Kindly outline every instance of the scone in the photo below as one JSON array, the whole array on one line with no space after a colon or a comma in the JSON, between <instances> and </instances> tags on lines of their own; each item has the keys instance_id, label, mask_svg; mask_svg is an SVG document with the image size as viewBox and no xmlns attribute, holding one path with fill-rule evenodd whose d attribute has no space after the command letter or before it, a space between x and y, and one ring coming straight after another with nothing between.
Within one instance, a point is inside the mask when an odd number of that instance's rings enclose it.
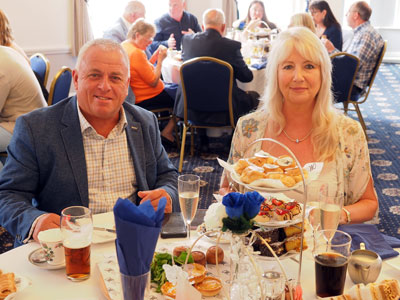
<instances>
[{"instance_id":1,"label":"scone","mask_svg":"<svg viewBox=\"0 0 400 300\"><path fill-rule=\"evenodd\" d=\"M265 157L250 157L252 158L248 158L248 162L250 162L250 163L255 165L259 167L262 167L266 162L267 164L267 159L269 158Z\"/></svg>"},{"instance_id":2,"label":"scone","mask_svg":"<svg viewBox=\"0 0 400 300\"><path fill-rule=\"evenodd\" d=\"M277 165L281 167L283 169L291 168L295 167L295 162L293 158L291 156L287 155L281 155L276 161Z\"/></svg>"},{"instance_id":3,"label":"scone","mask_svg":"<svg viewBox=\"0 0 400 300\"><path fill-rule=\"evenodd\" d=\"M248 160L243 159L239 159L234 165L234 169L237 174L241 175L244 169L248 167L250 164L246 161Z\"/></svg>"},{"instance_id":4,"label":"scone","mask_svg":"<svg viewBox=\"0 0 400 300\"><path fill-rule=\"evenodd\" d=\"M258 179L262 179L266 178L266 175L264 173L262 168L257 167L253 166L248 166L250 167L245 168L242 173L240 177L241 181L247 184L248 184Z\"/></svg>"},{"instance_id":5,"label":"scone","mask_svg":"<svg viewBox=\"0 0 400 300\"><path fill-rule=\"evenodd\" d=\"M291 176L283 175L280 179L283 184L288 187L293 187L296 183L295 179L292 177Z\"/></svg>"},{"instance_id":6,"label":"scone","mask_svg":"<svg viewBox=\"0 0 400 300\"><path fill-rule=\"evenodd\" d=\"M274 172L277 173L283 173L283 171L278 165L272 164L267 164L267 163L262 166L264 170L264 173Z\"/></svg>"}]
</instances>

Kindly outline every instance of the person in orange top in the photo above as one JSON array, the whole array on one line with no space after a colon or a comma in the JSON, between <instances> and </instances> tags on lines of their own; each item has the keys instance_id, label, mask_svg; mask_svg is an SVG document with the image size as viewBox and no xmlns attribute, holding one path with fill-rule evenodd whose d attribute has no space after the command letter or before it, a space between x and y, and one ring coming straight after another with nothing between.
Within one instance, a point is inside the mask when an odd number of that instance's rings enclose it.
<instances>
[{"instance_id":1,"label":"person in orange top","mask_svg":"<svg viewBox=\"0 0 400 300\"><path fill-rule=\"evenodd\" d=\"M151 44L155 33L155 26L141 18L133 23L128 32L126 41L120 43L127 53L130 61L130 72L131 74L130 85L136 98L135 104L149 110L158 108L167 107L173 108L174 104L174 99L165 91L164 84L160 79L162 62L167 57L167 47L160 45L148 61L145 52L147 46ZM170 120L161 133L162 139L164 143L170 143L174 142L173 130L174 126L173 120ZM157 62L156 66L153 65Z\"/></svg>"}]
</instances>

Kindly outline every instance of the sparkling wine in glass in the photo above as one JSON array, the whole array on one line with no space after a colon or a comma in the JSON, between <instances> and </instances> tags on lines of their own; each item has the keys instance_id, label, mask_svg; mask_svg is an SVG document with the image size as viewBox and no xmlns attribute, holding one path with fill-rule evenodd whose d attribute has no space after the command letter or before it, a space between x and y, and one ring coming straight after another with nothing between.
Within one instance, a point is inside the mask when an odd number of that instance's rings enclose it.
<instances>
[{"instance_id":1,"label":"sparkling wine in glass","mask_svg":"<svg viewBox=\"0 0 400 300\"><path fill-rule=\"evenodd\" d=\"M190 238L190 225L194 218L196 214L199 200L200 178L199 176L191 174L186 174L178 176L178 190L180 207L184 220L186 224L188 235L189 240Z\"/></svg>"},{"instance_id":2,"label":"sparkling wine in glass","mask_svg":"<svg viewBox=\"0 0 400 300\"><path fill-rule=\"evenodd\" d=\"M339 224L340 217L344 199L342 194L336 190L329 190L328 185L323 186L325 187L321 187L319 197L320 195L320 210L321 230L336 230ZM329 240L333 237L327 236L327 239Z\"/></svg>"}]
</instances>

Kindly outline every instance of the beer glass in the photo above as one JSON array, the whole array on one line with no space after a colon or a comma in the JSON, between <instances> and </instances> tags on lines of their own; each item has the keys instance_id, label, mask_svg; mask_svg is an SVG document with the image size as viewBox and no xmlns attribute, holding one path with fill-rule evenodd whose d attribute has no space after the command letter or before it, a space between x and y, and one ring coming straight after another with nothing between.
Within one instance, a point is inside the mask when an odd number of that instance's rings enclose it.
<instances>
[{"instance_id":1,"label":"beer glass","mask_svg":"<svg viewBox=\"0 0 400 300\"><path fill-rule=\"evenodd\" d=\"M200 178L199 176L191 174L186 174L178 176L178 190L180 207L186 226L188 233L188 237L190 240L190 225L196 214L199 200Z\"/></svg>"},{"instance_id":2,"label":"beer glass","mask_svg":"<svg viewBox=\"0 0 400 300\"><path fill-rule=\"evenodd\" d=\"M81 281L90 278L90 249L92 238L93 225L92 220L92 215L90 209L82 206L72 206L64 209L61 213L61 231L63 239L63 244L65 252L65 258L67 278L73 281Z\"/></svg>"},{"instance_id":3,"label":"beer glass","mask_svg":"<svg viewBox=\"0 0 400 300\"><path fill-rule=\"evenodd\" d=\"M351 254L350 249L352 240L350 235L340 230L319 230L314 237L314 246L313 253L315 264L316 292L317 296L322 297L331 297L343 294L346 276L348 262ZM331 237L330 239L326 237Z\"/></svg>"}]
</instances>

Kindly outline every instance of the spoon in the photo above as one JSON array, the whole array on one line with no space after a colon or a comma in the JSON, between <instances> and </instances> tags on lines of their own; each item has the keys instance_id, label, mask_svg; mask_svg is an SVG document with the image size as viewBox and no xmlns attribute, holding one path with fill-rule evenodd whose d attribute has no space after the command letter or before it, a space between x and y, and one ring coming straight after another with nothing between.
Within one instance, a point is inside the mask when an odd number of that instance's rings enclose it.
<instances>
[{"instance_id":1,"label":"spoon","mask_svg":"<svg viewBox=\"0 0 400 300\"><path fill-rule=\"evenodd\" d=\"M30 257L33 262L41 264L42 263L46 263L47 261L44 251L43 252L41 248L40 251L35 251L37 252L32 253L31 257Z\"/></svg>"}]
</instances>

